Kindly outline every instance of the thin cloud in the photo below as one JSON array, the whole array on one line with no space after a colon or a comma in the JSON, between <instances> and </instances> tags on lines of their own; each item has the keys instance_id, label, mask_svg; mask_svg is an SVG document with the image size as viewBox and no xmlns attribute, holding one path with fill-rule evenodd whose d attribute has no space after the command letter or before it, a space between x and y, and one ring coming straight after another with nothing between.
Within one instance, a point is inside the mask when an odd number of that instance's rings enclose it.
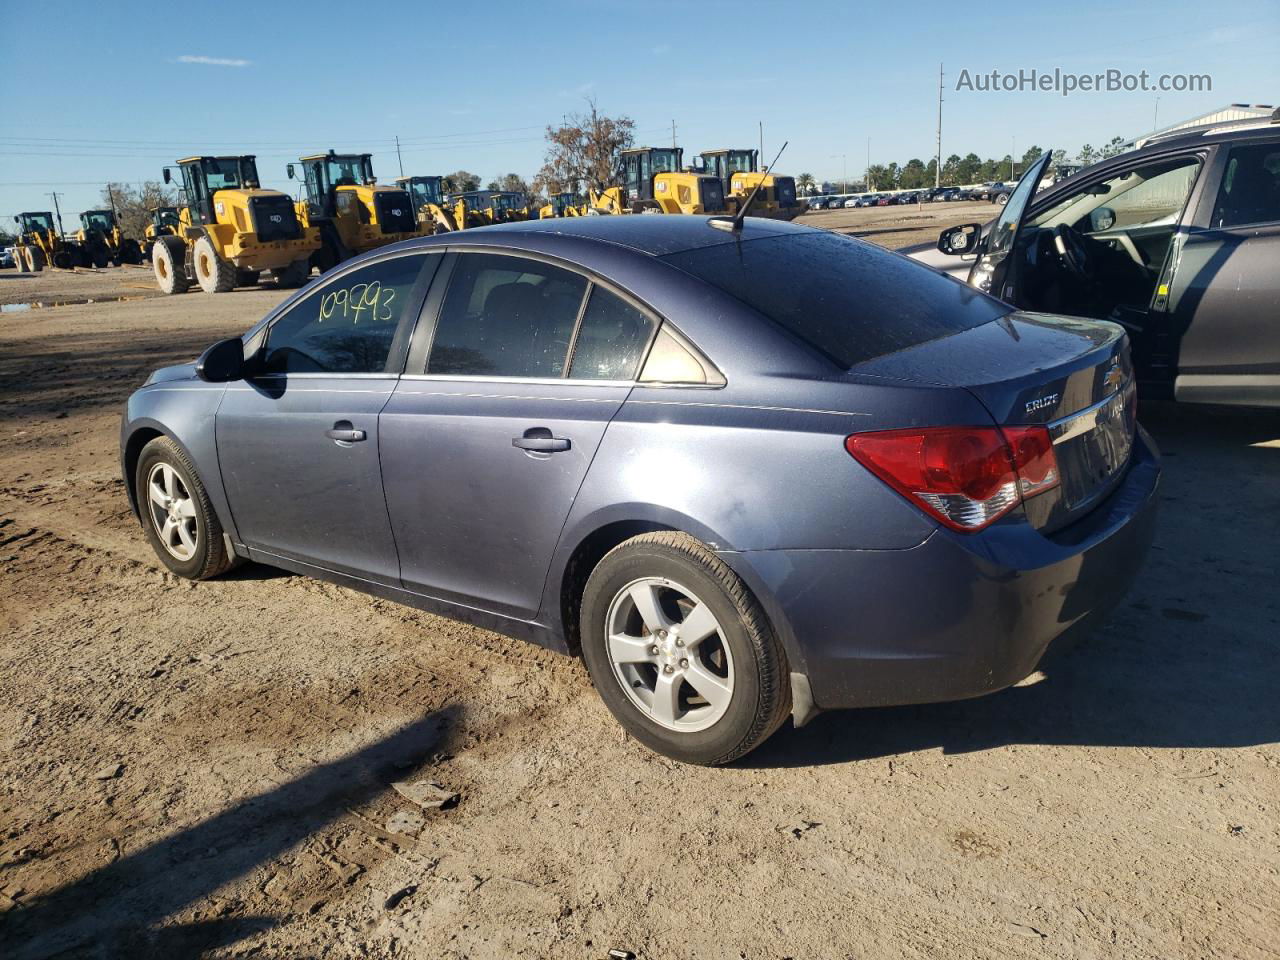
<instances>
[{"instance_id":1,"label":"thin cloud","mask_svg":"<svg viewBox=\"0 0 1280 960\"><path fill-rule=\"evenodd\" d=\"M670 52L672 48L670 44L664 43L655 46L651 48L651 52L655 55L662 56Z\"/></svg>"},{"instance_id":2,"label":"thin cloud","mask_svg":"<svg viewBox=\"0 0 1280 960\"><path fill-rule=\"evenodd\" d=\"M182 55L177 58L177 63L209 65L227 67L245 67L250 65L251 61L244 59L205 56L199 55Z\"/></svg>"}]
</instances>

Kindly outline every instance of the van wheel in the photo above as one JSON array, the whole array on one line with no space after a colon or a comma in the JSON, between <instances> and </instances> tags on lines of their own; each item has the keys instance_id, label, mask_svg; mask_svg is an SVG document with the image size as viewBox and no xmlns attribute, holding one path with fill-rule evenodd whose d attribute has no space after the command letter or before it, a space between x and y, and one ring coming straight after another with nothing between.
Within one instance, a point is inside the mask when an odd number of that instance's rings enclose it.
<instances>
[{"instance_id":1,"label":"van wheel","mask_svg":"<svg viewBox=\"0 0 1280 960\"><path fill-rule=\"evenodd\" d=\"M185 266L185 243L181 238L174 236L162 236L157 238L152 248L152 259L153 269L159 289L166 294L180 294L186 292L190 285Z\"/></svg>"},{"instance_id":2,"label":"van wheel","mask_svg":"<svg viewBox=\"0 0 1280 960\"><path fill-rule=\"evenodd\" d=\"M650 749L682 762L708 765L726 763L754 749L783 723L791 706L786 657L760 606L738 576L704 544L681 532L657 532L634 537L610 551L590 574L582 599L581 652L596 690L622 726Z\"/></svg>"},{"instance_id":3,"label":"van wheel","mask_svg":"<svg viewBox=\"0 0 1280 960\"><path fill-rule=\"evenodd\" d=\"M216 576L230 569L235 564L227 552L220 523L194 467L179 446L167 437L156 437L144 447L139 457L135 475L135 487L140 516L149 540L159 559L170 571L186 579L201 580Z\"/></svg>"},{"instance_id":4,"label":"van wheel","mask_svg":"<svg viewBox=\"0 0 1280 960\"><path fill-rule=\"evenodd\" d=\"M219 293L231 291L235 287L236 271L234 266L220 257L212 242L207 235L202 235L195 242L193 249L194 271L198 282L202 290L207 293Z\"/></svg>"}]
</instances>

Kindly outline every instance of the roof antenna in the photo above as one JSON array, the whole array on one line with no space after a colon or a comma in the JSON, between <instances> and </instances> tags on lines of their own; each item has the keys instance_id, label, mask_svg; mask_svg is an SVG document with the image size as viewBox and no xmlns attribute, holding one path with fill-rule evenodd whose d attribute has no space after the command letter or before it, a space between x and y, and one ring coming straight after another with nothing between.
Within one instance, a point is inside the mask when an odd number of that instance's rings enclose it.
<instances>
[{"instance_id":1,"label":"roof antenna","mask_svg":"<svg viewBox=\"0 0 1280 960\"><path fill-rule=\"evenodd\" d=\"M760 180L733 217L717 216L708 218L708 223L715 228L733 232L740 232L745 218L755 198L777 161L785 150L790 141L785 141L773 160L765 170Z\"/></svg>"}]
</instances>

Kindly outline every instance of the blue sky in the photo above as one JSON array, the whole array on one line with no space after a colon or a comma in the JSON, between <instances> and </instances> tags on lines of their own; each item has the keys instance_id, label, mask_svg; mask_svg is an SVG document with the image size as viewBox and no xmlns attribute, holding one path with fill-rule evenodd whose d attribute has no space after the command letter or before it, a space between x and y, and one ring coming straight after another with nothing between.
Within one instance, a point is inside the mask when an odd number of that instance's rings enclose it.
<instances>
[{"instance_id":1,"label":"blue sky","mask_svg":"<svg viewBox=\"0 0 1280 960\"><path fill-rule=\"evenodd\" d=\"M1227 5L1176 0L1147 6L1078 0L1066 4L1018 5L997 16L969 5L918 3L900 20L842 3L668 2L489 2L468 6L404 3L161 4L68 2L49 4L0 0L0 60L7 80L0 104L0 214L50 207L49 190L64 192L63 213L97 205L101 181L157 179L162 165L191 152L257 152L264 185L289 189L284 166L291 158L330 147L374 152L375 170L385 182L399 174L392 137L401 136L405 173L445 173L464 167L486 178L511 170L530 177L542 163L544 129L594 96L604 112L631 115L640 141L669 142L672 119L687 159L703 148L755 145L762 120L766 154L791 141L780 168L831 179L863 170L870 138L872 163L933 155L939 60L946 63L943 151L998 156L1034 144L1069 149L1151 129L1155 93L985 93L954 90L959 72L1038 70L1209 73L1212 92L1161 94L1160 125L1230 102L1280 103L1280 0L1240 0ZM32 78L16 95L16 77Z\"/></svg>"}]
</instances>

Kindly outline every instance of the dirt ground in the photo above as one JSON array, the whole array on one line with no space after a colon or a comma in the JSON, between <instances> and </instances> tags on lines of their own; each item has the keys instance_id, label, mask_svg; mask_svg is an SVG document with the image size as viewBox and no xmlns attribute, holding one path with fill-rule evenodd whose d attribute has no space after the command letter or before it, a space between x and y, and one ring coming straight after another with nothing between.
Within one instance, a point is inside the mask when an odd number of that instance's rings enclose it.
<instances>
[{"instance_id":1,"label":"dirt ground","mask_svg":"<svg viewBox=\"0 0 1280 960\"><path fill-rule=\"evenodd\" d=\"M725 770L677 766L624 739L574 660L343 589L251 564L222 579L193 585L164 573L128 511L116 461L119 406L153 367L192 358L206 344L246 328L281 296L268 290L43 309L0 315L0 899L0 953L6 957L599 958L620 947L642 958L1255 958L1280 956L1280 591L1280 417L1160 408L1142 414L1165 453L1161 525L1150 561L1126 603L1097 634L1013 690L965 703L822 715L800 732L786 726L759 751ZM878 218L885 210L806 215L805 222L914 243L941 224ZM432 780L460 798L415 820L392 782Z\"/></svg>"}]
</instances>

